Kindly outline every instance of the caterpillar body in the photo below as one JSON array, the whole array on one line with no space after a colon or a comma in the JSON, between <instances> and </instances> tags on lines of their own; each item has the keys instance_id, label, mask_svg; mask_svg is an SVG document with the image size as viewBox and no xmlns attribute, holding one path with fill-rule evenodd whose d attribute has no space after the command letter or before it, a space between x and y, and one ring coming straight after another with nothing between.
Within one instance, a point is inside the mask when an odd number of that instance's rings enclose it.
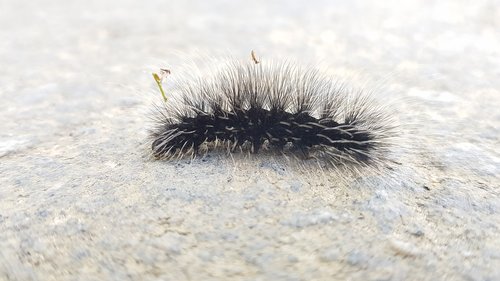
<instances>
[{"instance_id":1,"label":"caterpillar body","mask_svg":"<svg viewBox=\"0 0 500 281\"><path fill-rule=\"evenodd\" d=\"M208 152L223 147L229 153L246 152L258 155L263 149L281 155L291 154L297 158L314 158L323 163L335 166L345 163L376 166L381 163L391 144L395 131L391 115L369 95L348 87L314 69L301 67L287 62L254 63L250 62L230 62L215 71L213 75L179 83L180 87L170 99L159 106L155 119L156 126L150 132L152 152L155 157L169 159L189 156L194 157L202 151Z\"/></svg>"}]
</instances>

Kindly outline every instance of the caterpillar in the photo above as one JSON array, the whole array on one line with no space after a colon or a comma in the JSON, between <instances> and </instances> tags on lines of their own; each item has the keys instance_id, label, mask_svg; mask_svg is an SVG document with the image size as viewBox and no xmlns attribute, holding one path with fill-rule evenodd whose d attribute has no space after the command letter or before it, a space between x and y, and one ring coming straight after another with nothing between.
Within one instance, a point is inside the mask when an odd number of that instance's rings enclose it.
<instances>
[{"instance_id":1,"label":"caterpillar","mask_svg":"<svg viewBox=\"0 0 500 281\"><path fill-rule=\"evenodd\" d=\"M376 166L382 164L395 136L397 129L387 108L368 93L353 88L310 67L306 68L290 62L258 62L252 52L253 62L230 61L210 74L179 83L179 88L171 93L170 98L155 108L154 120L155 124L150 133L152 154L158 159L173 159L187 157L195 157L203 152L225 151L229 154L238 153L245 153L257 155L263 152L270 152L279 156L291 155L298 159L315 159L326 166L351 165Z\"/></svg>"}]
</instances>

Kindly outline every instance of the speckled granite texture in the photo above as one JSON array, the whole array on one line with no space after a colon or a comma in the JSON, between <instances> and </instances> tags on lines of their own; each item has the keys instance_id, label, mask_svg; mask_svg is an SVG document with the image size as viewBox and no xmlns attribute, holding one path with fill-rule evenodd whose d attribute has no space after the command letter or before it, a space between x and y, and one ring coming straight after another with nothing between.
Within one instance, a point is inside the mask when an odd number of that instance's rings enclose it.
<instances>
[{"instance_id":1,"label":"speckled granite texture","mask_svg":"<svg viewBox=\"0 0 500 281\"><path fill-rule=\"evenodd\" d=\"M500 179L500 3L496 1L179 1L0 1L0 256L0 280L500 280ZM287 58L308 63L319 62L332 72L364 77L377 82L400 100L398 107L404 124L413 128L410 137L418 140L395 171L397 180L388 181L375 174L343 186L328 177L316 178L263 160L239 164L217 159L193 163L152 161L146 157L147 111L152 96L159 95L150 74L160 66L175 66L194 59L200 54L246 58L252 48L264 59Z\"/></svg>"}]
</instances>

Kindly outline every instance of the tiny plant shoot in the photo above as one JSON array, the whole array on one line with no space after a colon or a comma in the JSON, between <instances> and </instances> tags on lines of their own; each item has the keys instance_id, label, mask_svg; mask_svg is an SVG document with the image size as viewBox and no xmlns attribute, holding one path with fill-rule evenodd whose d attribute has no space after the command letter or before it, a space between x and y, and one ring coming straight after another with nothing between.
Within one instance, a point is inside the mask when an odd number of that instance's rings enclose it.
<instances>
[{"instance_id":1,"label":"tiny plant shoot","mask_svg":"<svg viewBox=\"0 0 500 281\"><path fill-rule=\"evenodd\" d=\"M171 73L170 70L166 69L160 69L160 75L159 75L156 73L152 73L153 77L157 84L164 100L166 102L167 102L167 98L162 86L162 83L165 78Z\"/></svg>"}]
</instances>

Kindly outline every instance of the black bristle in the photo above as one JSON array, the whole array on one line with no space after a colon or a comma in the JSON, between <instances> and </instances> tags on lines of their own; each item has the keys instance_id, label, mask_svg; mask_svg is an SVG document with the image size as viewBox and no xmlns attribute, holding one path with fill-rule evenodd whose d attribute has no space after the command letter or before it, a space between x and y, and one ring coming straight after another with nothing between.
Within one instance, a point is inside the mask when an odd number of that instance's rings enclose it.
<instances>
[{"instance_id":1,"label":"black bristle","mask_svg":"<svg viewBox=\"0 0 500 281\"><path fill-rule=\"evenodd\" d=\"M232 112L225 112L221 115L215 115L199 114L194 117L186 117L179 123L167 125L164 130L173 130L184 133L158 148L163 139L159 138L154 141L152 146L158 156L166 149L192 148L197 150L202 143L215 141L217 139L235 141L240 145L248 141L256 154L266 139L272 148L282 149L285 144L289 143L299 149L306 150L318 145L330 146L344 152L348 149L369 150L371 146L370 141L374 138L367 132L356 130L353 126L346 124L341 124L328 119L317 119L304 112L292 114L282 110L271 111L260 108L251 108L247 110L242 109ZM363 155L356 154L361 159Z\"/></svg>"}]
</instances>

